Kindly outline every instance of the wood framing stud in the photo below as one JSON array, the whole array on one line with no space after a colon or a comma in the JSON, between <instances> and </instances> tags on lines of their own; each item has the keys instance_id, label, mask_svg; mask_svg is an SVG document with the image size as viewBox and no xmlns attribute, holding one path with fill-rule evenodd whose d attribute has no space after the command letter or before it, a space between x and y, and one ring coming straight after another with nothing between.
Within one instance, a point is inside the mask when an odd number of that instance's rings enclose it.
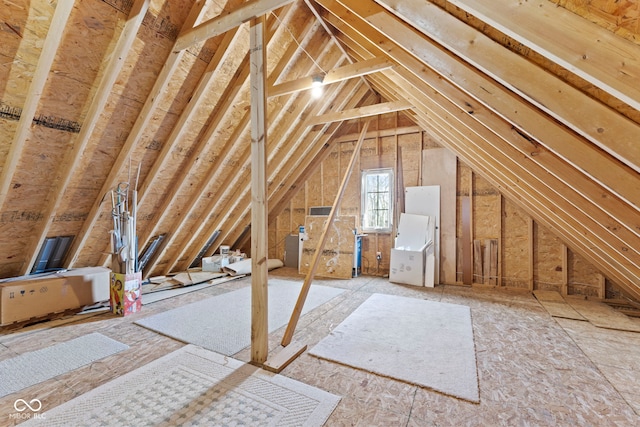
<instances>
[{"instance_id":1,"label":"wood framing stud","mask_svg":"<svg viewBox=\"0 0 640 427\"><path fill-rule=\"evenodd\" d=\"M324 245L328 236L328 232L339 208L343 195L362 145L369 126L368 120L363 127L359 138L354 149L351 159L344 176L330 213L326 221L320 238L319 239L315 252L311 261L311 265L303 283L299 296L282 340L282 345L285 346L289 345L291 341L308 293L317 269Z\"/></svg>"},{"instance_id":2,"label":"wood framing stud","mask_svg":"<svg viewBox=\"0 0 640 427\"><path fill-rule=\"evenodd\" d=\"M261 365L266 361L268 354L268 273L267 267L268 241L267 177L266 172L267 168L266 151L267 134L266 115L266 81L265 18L261 17L251 20L250 33L251 129L251 265L252 272L251 289L251 360L253 364Z\"/></svg>"}]
</instances>

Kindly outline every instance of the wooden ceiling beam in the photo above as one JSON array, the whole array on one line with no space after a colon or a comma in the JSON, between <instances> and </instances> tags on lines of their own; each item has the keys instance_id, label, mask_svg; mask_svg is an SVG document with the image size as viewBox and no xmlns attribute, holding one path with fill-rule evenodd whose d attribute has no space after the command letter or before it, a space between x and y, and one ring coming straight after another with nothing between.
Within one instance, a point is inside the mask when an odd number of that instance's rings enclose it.
<instances>
[{"instance_id":1,"label":"wooden ceiling beam","mask_svg":"<svg viewBox=\"0 0 640 427\"><path fill-rule=\"evenodd\" d=\"M640 173L640 152L637 148L640 129L638 124L583 92L543 69L532 65L529 59L505 48L479 31L459 20L437 6L422 0L376 0L397 16L448 50L493 78L501 84L517 93L526 100L610 154L617 159L636 171ZM640 58L640 46L628 42L634 49L627 48L628 53ZM555 15L547 15L547 19L552 19L555 23ZM640 75L640 66L635 70ZM551 24L547 20L545 29ZM638 87L637 78L633 80ZM540 30L536 33L548 33ZM554 11L562 8L554 7ZM552 24L549 29L553 32ZM580 19L586 23L597 26Z\"/></svg>"},{"instance_id":2,"label":"wooden ceiling beam","mask_svg":"<svg viewBox=\"0 0 640 427\"><path fill-rule=\"evenodd\" d=\"M587 20L566 9L546 0L529 0L525 2L514 2L507 0L449 0L450 3L488 24L599 88L640 111L640 86L637 81L640 74L640 46L618 36L609 30Z\"/></svg>"},{"instance_id":3,"label":"wooden ceiling beam","mask_svg":"<svg viewBox=\"0 0 640 427\"><path fill-rule=\"evenodd\" d=\"M100 215L104 198L117 184L124 170L130 163L132 155L137 143L141 139L149 124L176 69L182 60L185 50L175 52L175 48L169 55L158 75L152 89L149 93L141 110L126 140L110 170L108 175L101 188L80 230L74 239L67 256L65 266L69 268L73 267L81 251L84 247ZM182 28L192 28L195 23L199 22L205 12L204 7L206 2L202 1L194 4Z\"/></svg>"},{"instance_id":4,"label":"wooden ceiling beam","mask_svg":"<svg viewBox=\"0 0 640 427\"><path fill-rule=\"evenodd\" d=\"M403 99L398 101L394 101L365 106L353 109L329 113L315 117L307 122L307 126L313 126L318 124L356 119L405 110L412 108L412 105Z\"/></svg>"},{"instance_id":5,"label":"wooden ceiling beam","mask_svg":"<svg viewBox=\"0 0 640 427\"><path fill-rule=\"evenodd\" d=\"M174 52L180 51L230 30L254 18L264 15L273 10L293 2L295 0L250 0L240 5L237 9L214 18L194 27L182 31L179 36L174 46Z\"/></svg>"},{"instance_id":6,"label":"wooden ceiling beam","mask_svg":"<svg viewBox=\"0 0 640 427\"><path fill-rule=\"evenodd\" d=\"M25 142L29 135L33 120L54 60L63 37L64 30L72 10L74 1L63 1L57 3L38 61L34 74L27 93L16 132L6 157L0 178L0 211L2 211L15 172L25 146Z\"/></svg>"},{"instance_id":7,"label":"wooden ceiling beam","mask_svg":"<svg viewBox=\"0 0 640 427\"><path fill-rule=\"evenodd\" d=\"M318 10L313 0L304 0L307 6L330 37L331 39L336 45L343 53L346 60L350 63L354 62L352 58L348 54L344 47L335 36L329 25L325 22ZM365 84L373 91L367 80L362 75L360 80Z\"/></svg>"},{"instance_id":8,"label":"wooden ceiling beam","mask_svg":"<svg viewBox=\"0 0 640 427\"><path fill-rule=\"evenodd\" d=\"M333 83L353 78L361 77L369 74L385 70L392 67L394 64L385 58L372 58L372 59L346 65L329 71L323 78L322 82L323 86ZM276 85L270 88L268 94L269 97L279 96L305 90L311 89L315 76L309 76Z\"/></svg>"},{"instance_id":9,"label":"wooden ceiling beam","mask_svg":"<svg viewBox=\"0 0 640 427\"><path fill-rule=\"evenodd\" d=\"M21 270L21 274L26 274L31 271L38 255L40 247L47 235L57 211L63 200L68 186L72 179L86 147L111 93L112 88L132 46L149 5L149 0L136 0L132 8L109 61L104 70L96 92L93 96L79 134L75 138L73 147L66 155L60 167L51 192L52 196L47 203L43 216L42 227L33 231L30 242L26 251L28 259Z\"/></svg>"}]
</instances>

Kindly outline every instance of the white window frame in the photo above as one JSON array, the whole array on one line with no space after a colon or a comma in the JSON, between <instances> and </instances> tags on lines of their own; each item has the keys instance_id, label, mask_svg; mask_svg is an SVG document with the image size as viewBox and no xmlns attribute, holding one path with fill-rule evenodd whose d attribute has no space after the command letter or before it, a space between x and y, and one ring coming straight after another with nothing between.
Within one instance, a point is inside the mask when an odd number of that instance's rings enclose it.
<instances>
[{"instance_id":1,"label":"white window frame","mask_svg":"<svg viewBox=\"0 0 640 427\"><path fill-rule=\"evenodd\" d=\"M361 175L361 224L363 232L376 233L374 232L382 233L391 232L393 227L394 193L394 173L392 168L381 168L377 169L372 169L362 170ZM374 175L381 175L383 174L388 175L389 179L388 194L386 201L388 205L387 213L384 219L376 224L370 224L368 213L372 208L377 208L371 206L372 198L367 195L374 193L381 194L378 188L369 188L367 182L367 177Z\"/></svg>"}]
</instances>

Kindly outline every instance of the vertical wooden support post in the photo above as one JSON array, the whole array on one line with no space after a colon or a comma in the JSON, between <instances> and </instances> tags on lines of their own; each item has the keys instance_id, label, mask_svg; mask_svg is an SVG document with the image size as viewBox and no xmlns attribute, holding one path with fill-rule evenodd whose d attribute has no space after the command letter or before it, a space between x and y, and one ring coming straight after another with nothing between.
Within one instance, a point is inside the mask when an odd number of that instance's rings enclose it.
<instances>
[{"instance_id":1,"label":"vertical wooden support post","mask_svg":"<svg viewBox=\"0 0 640 427\"><path fill-rule=\"evenodd\" d=\"M466 285L472 285L473 281L473 266L472 261L473 257L472 252L471 225L471 196L462 196L461 201L462 238L462 282Z\"/></svg>"},{"instance_id":2,"label":"vertical wooden support post","mask_svg":"<svg viewBox=\"0 0 640 427\"><path fill-rule=\"evenodd\" d=\"M599 285L598 294L598 298L602 300L606 299L606 280L605 276L601 273L598 273L598 279Z\"/></svg>"},{"instance_id":3,"label":"vertical wooden support post","mask_svg":"<svg viewBox=\"0 0 640 427\"><path fill-rule=\"evenodd\" d=\"M529 290L534 291L534 265L535 261L534 246L534 222L533 218L529 217L528 220L528 229L529 251L529 259L528 274Z\"/></svg>"},{"instance_id":4,"label":"vertical wooden support post","mask_svg":"<svg viewBox=\"0 0 640 427\"><path fill-rule=\"evenodd\" d=\"M497 264L498 262L497 271L497 286L502 287L502 276L503 278L502 269L502 262L503 258L502 249L502 239L504 224L503 216L504 212L504 199L501 193L499 196L500 205L499 220L499 225L500 235L498 239L498 247Z\"/></svg>"},{"instance_id":5,"label":"vertical wooden support post","mask_svg":"<svg viewBox=\"0 0 640 427\"><path fill-rule=\"evenodd\" d=\"M327 238L328 232L335 217L353 169L357 159L368 129L369 122L366 121L355 147L349 164L346 171L329 215L324 225L322 233L318 241L316 249L311 261L310 267L302 286L300 293L283 337L281 344L286 347L291 341L310 288L311 283L315 275L323 248Z\"/></svg>"},{"instance_id":6,"label":"vertical wooden support post","mask_svg":"<svg viewBox=\"0 0 640 427\"><path fill-rule=\"evenodd\" d=\"M268 354L268 273L267 266L268 232L267 226L268 222L267 196L266 159L267 128L265 119L266 113L266 52L264 44L265 36L265 20L264 16L252 19L250 27L250 81L251 103L251 243L252 274L251 281L251 363L261 365L266 361Z\"/></svg>"},{"instance_id":7,"label":"vertical wooden support post","mask_svg":"<svg viewBox=\"0 0 640 427\"><path fill-rule=\"evenodd\" d=\"M568 247L563 244L562 247L562 272L563 270L562 276L561 295L565 296L568 295L568 283L569 279L568 268Z\"/></svg>"}]
</instances>

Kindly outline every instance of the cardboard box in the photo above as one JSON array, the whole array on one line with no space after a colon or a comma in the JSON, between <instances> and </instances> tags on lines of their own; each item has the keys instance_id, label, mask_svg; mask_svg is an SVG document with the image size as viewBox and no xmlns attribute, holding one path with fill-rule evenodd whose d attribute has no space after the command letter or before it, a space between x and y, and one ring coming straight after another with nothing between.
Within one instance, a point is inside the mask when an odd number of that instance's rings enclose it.
<instances>
[{"instance_id":1,"label":"cardboard box","mask_svg":"<svg viewBox=\"0 0 640 427\"><path fill-rule=\"evenodd\" d=\"M102 267L86 267L88 268L74 269L58 273L35 276L23 276L0 283L0 326L34 319L45 318L49 315L82 308L103 301L109 300L109 284L110 270Z\"/></svg>"},{"instance_id":2,"label":"cardboard box","mask_svg":"<svg viewBox=\"0 0 640 427\"><path fill-rule=\"evenodd\" d=\"M120 316L126 316L141 311L142 305L141 297L142 281L142 272L139 272L131 274L111 273L110 300L110 306L111 312Z\"/></svg>"},{"instance_id":3,"label":"cardboard box","mask_svg":"<svg viewBox=\"0 0 640 427\"><path fill-rule=\"evenodd\" d=\"M433 251L434 221L428 216L401 213L395 245L391 252L389 281L417 286L428 286L433 287L434 258ZM430 277L426 275L428 265Z\"/></svg>"},{"instance_id":4,"label":"cardboard box","mask_svg":"<svg viewBox=\"0 0 640 427\"><path fill-rule=\"evenodd\" d=\"M224 267L230 265L230 260L228 256L214 255L214 256L202 258L202 271L217 272L222 272Z\"/></svg>"}]
</instances>

